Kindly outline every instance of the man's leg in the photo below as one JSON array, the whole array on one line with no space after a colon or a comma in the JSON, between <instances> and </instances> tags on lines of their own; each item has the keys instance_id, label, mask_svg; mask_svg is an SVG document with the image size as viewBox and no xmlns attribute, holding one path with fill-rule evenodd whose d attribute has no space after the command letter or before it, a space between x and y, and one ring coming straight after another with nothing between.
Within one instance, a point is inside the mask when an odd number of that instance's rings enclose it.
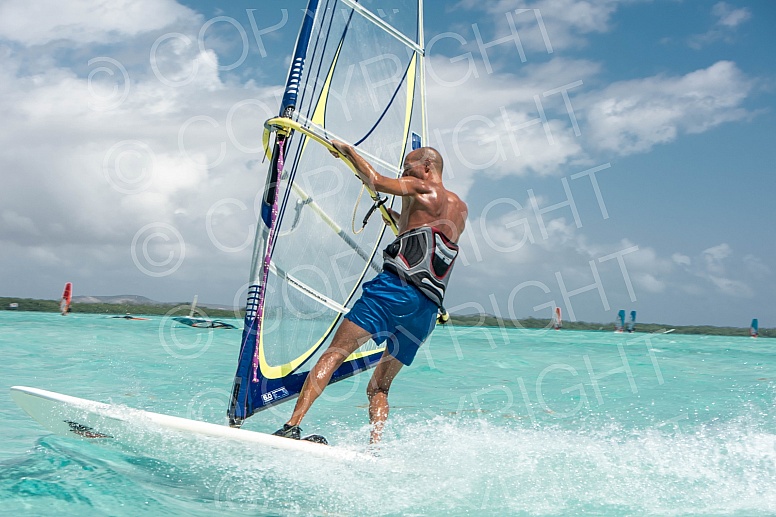
<instances>
[{"instance_id":1,"label":"man's leg","mask_svg":"<svg viewBox=\"0 0 776 517\"><path fill-rule=\"evenodd\" d=\"M371 336L369 332L344 317L330 345L310 372L298 397L293 413L286 425L298 426L314 402L320 395L328 384L334 372L344 361L347 357L367 341Z\"/></svg>"},{"instance_id":2,"label":"man's leg","mask_svg":"<svg viewBox=\"0 0 776 517\"><path fill-rule=\"evenodd\" d=\"M387 396L392 382L395 377L403 365L400 361L388 354L386 349L381 360L378 364L368 385L367 390L367 394L369 401L369 415L371 427L371 432L370 443L378 443L381 439L384 427L389 411L389 406Z\"/></svg>"}]
</instances>

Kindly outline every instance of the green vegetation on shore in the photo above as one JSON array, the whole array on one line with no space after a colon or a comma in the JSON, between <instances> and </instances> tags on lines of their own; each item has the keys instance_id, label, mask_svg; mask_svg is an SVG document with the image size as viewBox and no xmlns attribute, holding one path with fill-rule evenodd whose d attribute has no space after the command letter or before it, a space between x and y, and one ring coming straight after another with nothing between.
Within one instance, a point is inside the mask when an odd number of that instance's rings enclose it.
<instances>
[{"instance_id":1,"label":"green vegetation on shore","mask_svg":"<svg viewBox=\"0 0 776 517\"><path fill-rule=\"evenodd\" d=\"M123 315L127 313L139 316L154 315L187 316L192 302L164 304L106 303L80 303L72 302L71 307L71 313L83 313L100 314ZM59 312L59 300L22 299L16 298L0 297L0 309L8 311L10 303L18 303L18 311ZM221 318L243 318L244 310L240 310L238 314L231 310L217 309L198 306L194 317Z\"/></svg>"},{"instance_id":2,"label":"green vegetation on shore","mask_svg":"<svg viewBox=\"0 0 776 517\"><path fill-rule=\"evenodd\" d=\"M504 319L489 315L451 315L450 321L453 325L513 328L539 329L552 327L552 321L548 319L527 318L518 320ZM674 329L673 333L680 334L693 334L731 336L749 336L749 328L705 326L683 326L649 323L636 323L636 333L663 333L668 330ZM581 330L614 332L614 323L603 324L578 321L574 322L563 321L563 329L570 330ZM761 337L776 337L776 329L761 329L759 331Z\"/></svg>"},{"instance_id":3,"label":"green vegetation on shore","mask_svg":"<svg viewBox=\"0 0 776 517\"><path fill-rule=\"evenodd\" d=\"M135 315L163 315L177 316L188 315L190 302L175 304L93 303L72 303L71 313L115 314L120 315L128 313ZM549 319L526 318L518 320L504 319L489 315L451 315L450 322L455 325L467 326L538 329L551 327L552 323ZM636 333L661 333L671 329L677 334L693 334L735 336L749 336L749 328L702 326L683 326L649 323L636 323ZM7 310L11 303L18 303L18 311L59 312L59 301L0 297L0 309ZM563 329L613 332L613 323L602 324L577 321L578 322L563 322ZM234 318L243 319L245 309L240 309L238 314L231 310L198 307L198 316L213 318ZM776 337L776 329L766 329L760 328L760 337Z\"/></svg>"}]
</instances>

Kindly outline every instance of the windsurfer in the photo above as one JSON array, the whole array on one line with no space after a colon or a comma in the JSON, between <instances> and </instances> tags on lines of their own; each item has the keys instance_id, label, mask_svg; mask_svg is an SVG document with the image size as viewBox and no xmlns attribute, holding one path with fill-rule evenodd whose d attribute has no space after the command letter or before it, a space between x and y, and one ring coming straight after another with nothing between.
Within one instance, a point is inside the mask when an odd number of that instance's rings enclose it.
<instances>
[{"instance_id":1,"label":"windsurfer","mask_svg":"<svg viewBox=\"0 0 776 517\"><path fill-rule=\"evenodd\" d=\"M310 372L301 391L290 419L274 434L299 440L301 421L329 382L333 374L349 355L371 338L380 343L387 341L385 351L368 384L367 391L371 429L370 443L376 443L381 439L389 408L387 397L392 381L403 366L411 364L419 348L433 329L458 249L456 243L464 229L468 207L456 194L444 188L442 180L443 159L435 149L427 147L414 150L405 157L401 178L391 178L381 175L351 146L335 140L333 156L342 156L353 163L361 180L373 191L402 196L401 213L390 212L397 222L399 237L384 250L384 271L362 286L363 294L343 320L330 345Z\"/></svg>"}]
</instances>

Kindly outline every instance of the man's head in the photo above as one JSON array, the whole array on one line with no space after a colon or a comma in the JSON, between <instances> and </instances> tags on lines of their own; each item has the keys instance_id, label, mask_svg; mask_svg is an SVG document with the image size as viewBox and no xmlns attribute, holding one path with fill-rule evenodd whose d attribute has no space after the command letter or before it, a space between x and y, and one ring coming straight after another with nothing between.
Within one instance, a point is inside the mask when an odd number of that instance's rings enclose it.
<instances>
[{"instance_id":1,"label":"man's head","mask_svg":"<svg viewBox=\"0 0 776 517\"><path fill-rule=\"evenodd\" d=\"M430 147L424 147L411 151L405 158L403 172L402 176L412 176L422 179L426 179L429 175L435 176L441 181L443 166L443 160L439 152Z\"/></svg>"}]
</instances>

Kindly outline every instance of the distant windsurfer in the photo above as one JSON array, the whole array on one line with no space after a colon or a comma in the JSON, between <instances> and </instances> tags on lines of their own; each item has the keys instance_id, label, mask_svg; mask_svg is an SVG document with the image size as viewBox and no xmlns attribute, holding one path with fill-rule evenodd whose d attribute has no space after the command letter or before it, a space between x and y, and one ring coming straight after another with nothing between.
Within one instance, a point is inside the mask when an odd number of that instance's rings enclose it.
<instances>
[{"instance_id":1,"label":"distant windsurfer","mask_svg":"<svg viewBox=\"0 0 776 517\"><path fill-rule=\"evenodd\" d=\"M312 405L328 384L333 374L349 355L371 338L379 343L386 342L386 349L369 382L367 390L371 428L370 443L377 443L381 438L389 408L387 397L392 381L403 366L411 364L420 346L433 330L458 250L457 242L464 228L468 210L466 204L455 194L444 187L442 181L443 159L435 149L427 147L414 150L405 157L401 178L390 178L380 174L350 145L333 140L333 157L343 156L354 164L360 178L373 191L402 196L401 213L388 209L398 228L399 237L385 249L383 272L362 286L362 296L345 316L330 345L309 373L290 419L275 435L300 439L300 423Z\"/></svg>"}]
</instances>

